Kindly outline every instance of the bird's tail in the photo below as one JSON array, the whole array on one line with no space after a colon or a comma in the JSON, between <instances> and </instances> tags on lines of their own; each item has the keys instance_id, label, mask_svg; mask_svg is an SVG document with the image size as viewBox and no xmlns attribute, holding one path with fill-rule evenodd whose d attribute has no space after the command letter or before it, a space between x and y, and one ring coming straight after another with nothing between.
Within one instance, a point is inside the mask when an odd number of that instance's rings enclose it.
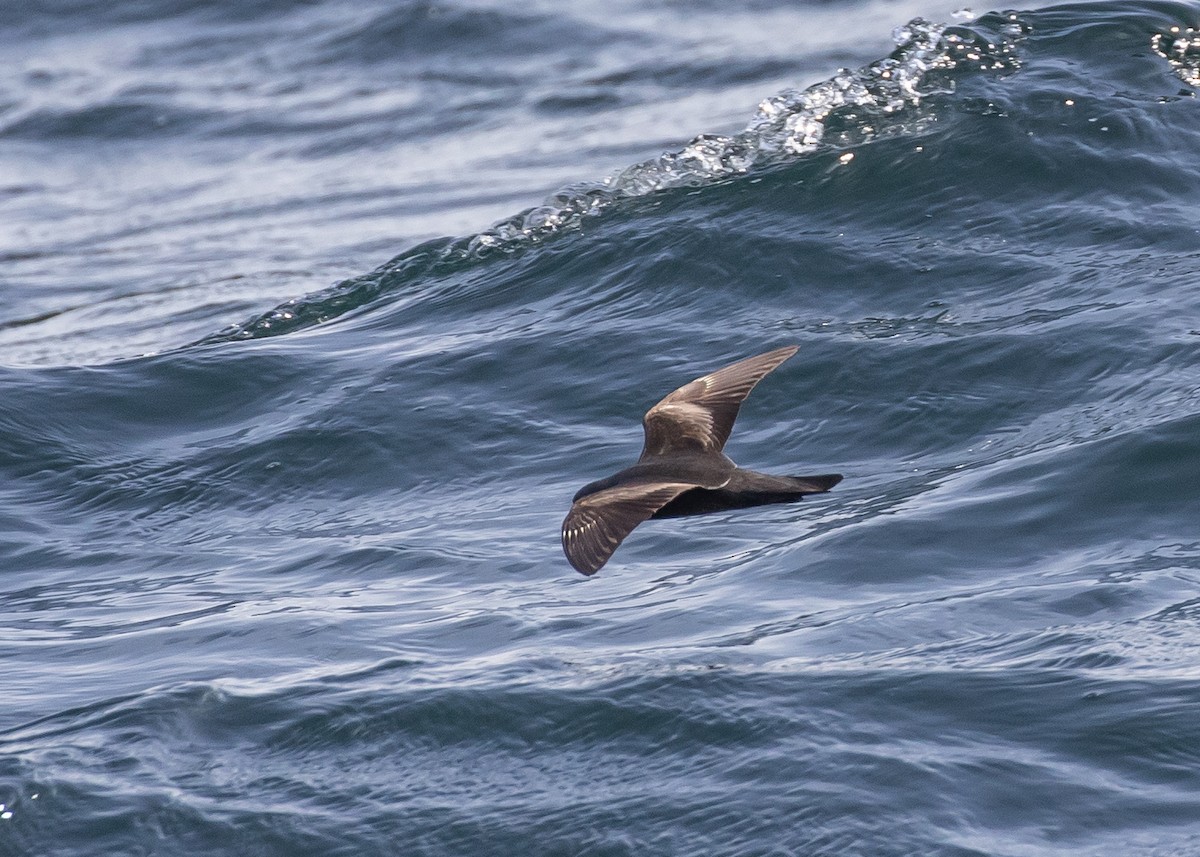
<instances>
[{"instance_id":1,"label":"bird's tail","mask_svg":"<svg viewBox=\"0 0 1200 857\"><path fill-rule=\"evenodd\" d=\"M795 485L796 490L803 493L822 493L828 491L842 481L843 477L841 474L828 474L804 476L783 477Z\"/></svg>"},{"instance_id":2,"label":"bird's tail","mask_svg":"<svg viewBox=\"0 0 1200 857\"><path fill-rule=\"evenodd\" d=\"M683 493L657 511L652 517L657 518L680 517L778 503L796 502L809 494L826 492L843 479L839 474L794 477L765 474L738 468L732 475L729 482L720 489L697 488Z\"/></svg>"}]
</instances>

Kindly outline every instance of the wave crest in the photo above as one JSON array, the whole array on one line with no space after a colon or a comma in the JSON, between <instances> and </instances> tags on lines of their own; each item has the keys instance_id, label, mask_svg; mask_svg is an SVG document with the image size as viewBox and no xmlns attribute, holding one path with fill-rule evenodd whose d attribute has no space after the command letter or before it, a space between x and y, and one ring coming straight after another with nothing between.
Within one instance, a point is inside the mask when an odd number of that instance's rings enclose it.
<instances>
[{"instance_id":1,"label":"wave crest","mask_svg":"<svg viewBox=\"0 0 1200 857\"><path fill-rule=\"evenodd\" d=\"M511 255L581 225L621 201L675 188L702 186L820 151L847 147L912 129L904 121L928 96L953 92L956 77L965 73L1015 71L1019 65L1017 46L1028 29L1016 12L983 15L969 26L937 24L918 18L892 32L896 49L887 57L856 70L842 69L833 77L802 90L786 90L764 100L746 129L733 135L700 134L682 148L630 166L599 181L572 185L551 195L541 205L517 213L472 236L427 242L401 255L372 272L302 298L293 299L264 314L202 339L200 344L256 338L290 332L324 322L362 306L414 279L446 274L499 254Z\"/></svg>"},{"instance_id":2,"label":"wave crest","mask_svg":"<svg viewBox=\"0 0 1200 857\"><path fill-rule=\"evenodd\" d=\"M1200 29L1172 26L1168 32L1155 34L1151 40L1152 50L1166 60L1177 76L1190 86L1200 88Z\"/></svg>"}]
</instances>

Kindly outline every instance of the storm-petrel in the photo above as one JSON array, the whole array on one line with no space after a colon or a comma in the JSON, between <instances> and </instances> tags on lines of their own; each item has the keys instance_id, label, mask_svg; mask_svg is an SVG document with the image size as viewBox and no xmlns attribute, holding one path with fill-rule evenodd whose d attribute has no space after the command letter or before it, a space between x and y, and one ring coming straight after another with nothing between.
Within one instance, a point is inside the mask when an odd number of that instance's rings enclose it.
<instances>
[{"instance_id":1,"label":"storm-petrel","mask_svg":"<svg viewBox=\"0 0 1200 857\"><path fill-rule=\"evenodd\" d=\"M740 468L722 452L742 403L758 382L797 351L799 346L786 346L738 362L689 383L669 394L646 413L643 422L646 443L636 464L579 489L562 527L562 546L571 565L586 576L596 573L637 525L650 518L679 517L767 504L797 501L807 494L826 492L844 478L837 474L795 477L770 475Z\"/></svg>"}]
</instances>

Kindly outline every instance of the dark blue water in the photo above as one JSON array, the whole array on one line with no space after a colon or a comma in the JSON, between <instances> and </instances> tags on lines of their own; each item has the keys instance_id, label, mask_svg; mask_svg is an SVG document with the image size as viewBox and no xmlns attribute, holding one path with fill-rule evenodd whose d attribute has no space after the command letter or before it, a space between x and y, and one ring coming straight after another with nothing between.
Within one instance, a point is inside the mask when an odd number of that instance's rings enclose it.
<instances>
[{"instance_id":1,"label":"dark blue water","mask_svg":"<svg viewBox=\"0 0 1200 857\"><path fill-rule=\"evenodd\" d=\"M0 43L0 855L1200 855L1200 103L1200 5L1114 1L975 15L923 4L636 2L598 3L76 2L8 3ZM741 464L773 472L843 472L835 491L798 504L643 524L594 579L575 574L560 552L558 527L575 490L637 456L642 412L672 388L730 361L793 342L802 348L749 398L727 451Z\"/></svg>"}]
</instances>

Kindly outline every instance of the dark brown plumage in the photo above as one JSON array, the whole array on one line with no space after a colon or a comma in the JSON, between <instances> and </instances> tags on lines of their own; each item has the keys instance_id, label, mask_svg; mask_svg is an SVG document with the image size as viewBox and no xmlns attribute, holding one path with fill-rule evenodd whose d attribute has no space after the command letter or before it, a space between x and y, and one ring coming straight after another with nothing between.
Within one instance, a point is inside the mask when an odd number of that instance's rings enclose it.
<instances>
[{"instance_id":1,"label":"dark brown plumage","mask_svg":"<svg viewBox=\"0 0 1200 857\"><path fill-rule=\"evenodd\" d=\"M580 489L562 526L562 546L571 565L586 576L596 573L637 525L651 518L676 517L797 500L808 494L826 492L843 479L837 474L797 477L768 475L740 468L722 452L743 401L761 379L798 351L799 346L788 346L746 359L695 380L674 391L649 410L643 420L646 444L636 464Z\"/></svg>"}]
</instances>

